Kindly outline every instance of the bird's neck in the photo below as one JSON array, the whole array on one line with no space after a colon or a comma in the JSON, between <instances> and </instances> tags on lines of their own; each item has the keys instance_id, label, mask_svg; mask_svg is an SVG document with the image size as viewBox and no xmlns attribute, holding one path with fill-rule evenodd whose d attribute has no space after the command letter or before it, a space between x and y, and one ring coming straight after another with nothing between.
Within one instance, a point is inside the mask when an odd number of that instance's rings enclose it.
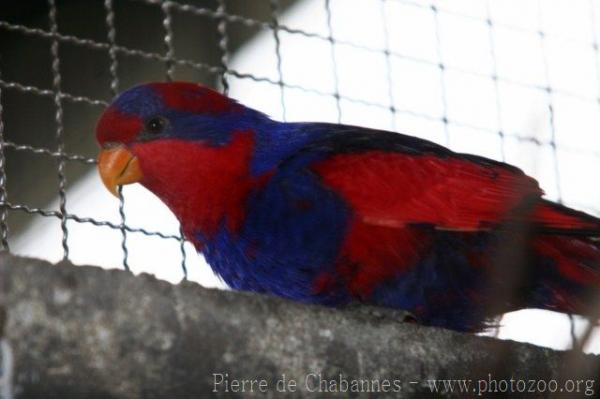
<instances>
[{"instance_id":1,"label":"bird's neck","mask_svg":"<svg viewBox=\"0 0 600 399\"><path fill-rule=\"evenodd\" d=\"M309 127L315 124L303 123L292 123L276 122L270 121L269 125L264 123L257 136L255 153L251 164L250 171L253 176L259 176L274 170L282 161L295 153L319 136L321 132L316 131Z\"/></svg>"},{"instance_id":2,"label":"bird's neck","mask_svg":"<svg viewBox=\"0 0 600 399\"><path fill-rule=\"evenodd\" d=\"M140 162L144 177L141 183L160 198L170 208L181 223L187 238L195 242L199 236L210 237L223 225L233 231L239 228L244 216L246 197L260 179L250 175L249 169L253 153L255 137L252 132L240 131L234 133L229 144L221 146L210 146L205 144L178 139L148 143L133 149Z\"/></svg>"}]
</instances>

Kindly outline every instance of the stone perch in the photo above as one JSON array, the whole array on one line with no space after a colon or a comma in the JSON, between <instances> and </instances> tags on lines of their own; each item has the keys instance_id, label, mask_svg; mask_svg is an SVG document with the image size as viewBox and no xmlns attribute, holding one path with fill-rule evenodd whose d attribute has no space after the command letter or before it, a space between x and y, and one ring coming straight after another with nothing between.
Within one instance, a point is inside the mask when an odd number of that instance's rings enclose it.
<instances>
[{"instance_id":1,"label":"stone perch","mask_svg":"<svg viewBox=\"0 0 600 399\"><path fill-rule=\"evenodd\" d=\"M578 397L588 397L599 390L598 357L579 356L512 342L505 342L402 322L402 313L357 307L343 310L297 304L282 299L236 292L207 289L190 282L173 285L146 275L136 276L120 270L105 270L95 267L77 267L67 263L52 265L46 262L3 254L0 258L0 306L7 315L0 330L14 355L13 383L15 398L148 398L281 397L284 390L286 397L373 397L376 391L382 397L441 397L432 394L428 379L471 379L470 394L455 394L460 397L475 397L485 382L488 390L510 388L510 380L558 380L559 386L565 377L580 380ZM562 364L569 364L570 375L564 375ZM584 388L595 378L591 391ZM548 392L528 397L549 396ZM515 390L521 386L513 381Z\"/></svg>"}]
</instances>

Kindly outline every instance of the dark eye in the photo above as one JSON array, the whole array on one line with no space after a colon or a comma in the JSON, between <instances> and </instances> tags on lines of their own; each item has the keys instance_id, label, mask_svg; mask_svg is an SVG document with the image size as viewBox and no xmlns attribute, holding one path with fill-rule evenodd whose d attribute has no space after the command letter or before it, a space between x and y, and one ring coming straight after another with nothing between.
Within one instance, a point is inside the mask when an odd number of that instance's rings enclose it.
<instances>
[{"instance_id":1,"label":"dark eye","mask_svg":"<svg viewBox=\"0 0 600 399\"><path fill-rule=\"evenodd\" d=\"M154 135L155 134L159 134L163 132L167 124L167 120L162 117L153 117L146 122L145 130L149 133Z\"/></svg>"}]
</instances>

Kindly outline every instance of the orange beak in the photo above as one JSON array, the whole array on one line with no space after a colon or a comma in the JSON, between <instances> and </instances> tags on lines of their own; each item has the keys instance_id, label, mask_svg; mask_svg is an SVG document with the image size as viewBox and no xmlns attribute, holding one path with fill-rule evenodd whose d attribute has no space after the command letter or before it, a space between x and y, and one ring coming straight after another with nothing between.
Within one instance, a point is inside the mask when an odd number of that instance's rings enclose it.
<instances>
[{"instance_id":1,"label":"orange beak","mask_svg":"<svg viewBox=\"0 0 600 399\"><path fill-rule=\"evenodd\" d=\"M117 186L139 182L143 177L138 160L131 152L124 147L121 146L108 149L103 149L98 156L98 170L102 180L107 189L118 198Z\"/></svg>"}]
</instances>

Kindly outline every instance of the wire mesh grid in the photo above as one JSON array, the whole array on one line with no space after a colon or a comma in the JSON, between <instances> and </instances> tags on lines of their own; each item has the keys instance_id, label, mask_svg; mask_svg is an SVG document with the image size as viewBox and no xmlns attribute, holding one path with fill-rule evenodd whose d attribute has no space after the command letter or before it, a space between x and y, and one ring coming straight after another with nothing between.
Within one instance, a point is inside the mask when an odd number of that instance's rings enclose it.
<instances>
[{"instance_id":1,"label":"wire mesh grid","mask_svg":"<svg viewBox=\"0 0 600 399\"><path fill-rule=\"evenodd\" d=\"M600 149L557 143L555 105L557 97L600 107L600 73L596 5L593 0L588 2L591 34L587 39L555 31L546 32L542 1L536 1L537 24L533 26L516 25L496 20L492 8L493 0L483 2L485 9L478 15L458 9L450 3L442 1L426 2L406 0L364 0L380 14L378 24L383 32L384 39L380 47L336 37L335 0L319 0L326 19L326 30L321 32L293 27L281 22L282 6L278 0L269 0L267 18L251 17L232 13L226 0L217 0L213 7L188 2L152 0L103 0L105 39L84 37L74 34L62 33L57 16L59 8L55 0L47 0L46 27L30 26L7 20L0 20L0 30L43 42L50 48L52 83L48 88L0 77L0 243L8 250L10 231L8 215L14 212L59 219L64 260L69 258L69 221L120 231L123 268L130 270L128 238L131 233L179 241L181 250L180 266L187 277L186 254L182 233L172 234L131 225L126 218L125 206L127 199L120 189L119 222L98 219L69 212L69 200L66 189L68 183L65 168L72 163L94 165L95 159L81 153L69 153L65 145L64 104L82 104L101 111L122 87L119 75L121 56L133 57L141 62L161 63L164 69L163 78L170 81L176 77L176 68L187 68L211 76L224 92L228 92L232 78L278 87L282 119L288 119L288 99L291 91L302 92L331 99L335 102L335 120L345 121L345 105L353 105L374 108L390 115L391 128L396 129L398 118L409 117L442 124L445 144L451 144L452 128L460 128L499 138L500 159L506 160L506 139L552 149L554 186L551 190L558 201L562 201L561 172L558 149L599 158ZM56 169L58 208L50 209L12 201L7 184L12 177L7 173L5 155L8 151L23 152L55 159ZM45 147L9 140L6 134L9 127L3 121L3 99L7 90L52 100L54 108L54 143ZM284 34L306 40L315 40L328 44L331 59L333 83L330 90L289 82L284 73ZM108 96L89 96L68 93L63 87L63 72L60 53L62 46L73 46L102 53L109 61L106 67L110 73ZM357 50L368 56L384 57L386 69L387 101L374 101L345 93L340 86L340 73L346 68L338 59L340 47ZM448 17L486 25L491 71L484 71L446 60L443 49L445 39L440 20ZM447 82L450 72L490 82L493 86L497 129L453 116L450 110L453 101L449 96ZM399 59L424 68L435 68L440 84L441 113L437 114L402 105L393 89L397 77L391 65ZM584 92L553 84L549 69L548 43L559 42L592 50L597 90ZM240 26L267 33L273 37L277 72L275 78L242 71L230 65L230 29ZM542 57L543 76L534 83L502 74L498 65L497 42L499 29L510 33L536 36ZM501 99L501 84L536 92L545 97L550 136L542 139L532 132L509 130L503 117L504 104ZM399 4L429 14L433 18L436 47L436 60L402 51L392 45L396 22L390 18L389 7ZM152 27L162 32L162 52L146 48L136 48L119 42L115 21L115 5L122 2L139 3L161 13L162 26ZM174 13L192 18L205 18L213 21L217 26L209 41L216 42L220 54L215 64L180 55L175 47Z\"/></svg>"}]
</instances>

